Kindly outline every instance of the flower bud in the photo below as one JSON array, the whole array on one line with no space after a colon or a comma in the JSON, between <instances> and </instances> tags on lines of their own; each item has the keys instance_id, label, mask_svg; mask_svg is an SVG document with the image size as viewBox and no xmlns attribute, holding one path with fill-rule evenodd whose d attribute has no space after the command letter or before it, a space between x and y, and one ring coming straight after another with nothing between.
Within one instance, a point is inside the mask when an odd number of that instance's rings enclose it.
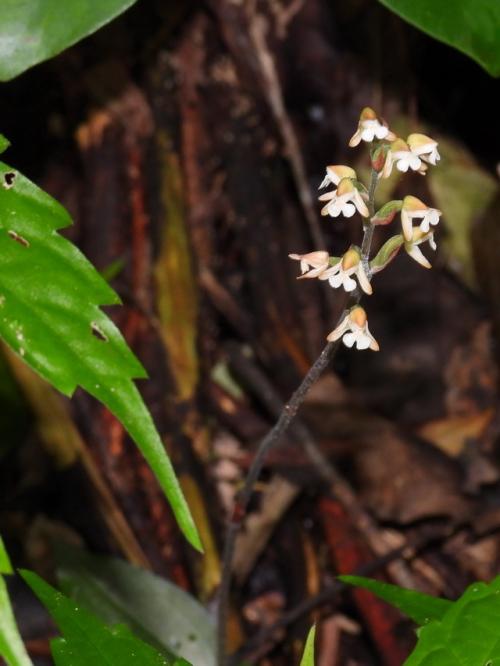
<instances>
[{"instance_id":1,"label":"flower bud","mask_svg":"<svg viewBox=\"0 0 500 666\"><path fill-rule=\"evenodd\" d=\"M389 144L381 144L372 149L370 156L372 169L373 168L377 173L381 173L384 169L384 168L389 150Z\"/></svg>"},{"instance_id":2,"label":"flower bud","mask_svg":"<svg viewBox=\"0 0 500 666\"><path fill-rule=\"evenodd\" d=\"M375 215L371 220L372 224L381 226L390 224L394 218L401 210L403 202L400 200L392 200L384 205L377 211Z\"/></svg>"}]
</instances>

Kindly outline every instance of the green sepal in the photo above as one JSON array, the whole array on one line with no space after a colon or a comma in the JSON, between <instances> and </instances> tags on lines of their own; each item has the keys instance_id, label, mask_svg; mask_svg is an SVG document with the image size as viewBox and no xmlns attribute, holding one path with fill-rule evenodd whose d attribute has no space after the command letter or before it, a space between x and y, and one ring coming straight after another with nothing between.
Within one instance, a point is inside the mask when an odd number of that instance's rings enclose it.
<instances>
[{"instance_id":1,"label":"green sepal","mask_svg":"<svg viewBox=\"0 0 500 666\"><path fill-rule=\"evenodd\" d=\"M2 134L0 132L0 154L4 152L10 145L10 141Z\"/></svg>"},{"instance_id":2,"label":"green sepal","mask_svg":"<svg viewBox=\"0 0 500 666\"><path fill-rule=\"evenodd\" d=\"M330 256L329 259L329 265L332 267L336 265L341 261L342 257L332 256Z\"/></svg>"},{"instance_id":3,"label":"green sepal","mask_svg":"<svg viewBox=\"0 0 500 666\"><path fill-rule=\"evenodd\" d=\"M403 200L392 200L382 206L375 214L371 220L372 224L378 226L387 225L391 223L396 215L402 210Z\"/></svg>"},{"instance_id":4,"label":"green sepal","mask_svg":"<svg viewBox=\"0 0 500 666\"><path fill-rule=\"evenodd\" d=\"M370 266L372 273L376 273L384 269L396 256L404 242L403 236L399 233L398 235L391 237L381 248L370 264Z\"/></svg>"}]
</instances>

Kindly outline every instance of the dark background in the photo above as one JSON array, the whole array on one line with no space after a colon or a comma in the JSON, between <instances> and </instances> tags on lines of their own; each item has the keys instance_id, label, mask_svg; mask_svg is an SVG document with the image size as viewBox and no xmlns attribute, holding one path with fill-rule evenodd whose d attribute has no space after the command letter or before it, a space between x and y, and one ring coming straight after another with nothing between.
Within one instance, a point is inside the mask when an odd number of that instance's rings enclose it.
<instances>
[{"instance_id":1,"label":"dark background","mask_svg":"<svg viewBox=\"0 0 500 666\"><path fill-rule=\"evenodd\" d=\"M382 347L378 354L341 349L329 373L318 383L301 414L320 449L343 474L341 486L326 483L291 436L270 456L252 508L257 515L271 511L264 495L285 479L295 490L294 500L279 508L270 539L235 590L231 644L262 664L298 663L303 638L313 620L323 616L318 665L400 664L415 640L410 625L367 596L330 595L269 640L258 633L305 599L321 593L337 574L365 565L397 545L419 544L411 561L396 560L380 576L435 594L456 597L469 581L496 575L499 561L498 344L500 296L496 106L498 83L467 57L415 30L374 1L234 2L227 0L176 3L144 0L92 37L2 87L1 130L13 143L5 159L67 206L76 224L67 232L99 269L110 271L125 307L110 311L151 376L141 387L193 503L199 497L205 509L196 518L213 537L214 551L202 561L183 541L150 471L115 421L96 403L79 392L70 404L46 390L36 394L37 378L19 374L19 364L10 357L1 363L0 530L16 564L28 566L53 579L55 567L49 543L52 538L79 543L96 552L119 555L166 576L211 604L217 588L217 553L222 543L228 507L259 440L273 423L273 396L286 400L319 353L344 304L344 295L316 281L296 283L297 266L286 255L313 250L312 229L318 223L331 254L339 254L362 235L359 219L320 219L315 193L327 164L351 164L366 175L366 150L347 148L362 106L371 105L399 132L421 131L437 138L444 149L439 181L412 173L395 185L394 197L411 193L444 210L432 272L401 256L374 281L374 297L365 299L371 330ZM21 627L33 657L44 665L53 628L20 583L13 582L12 591ZM377 230L376 247L394 230ZM474 204L462 179L474 184ZM469 210L464 223L455 210Z\"/></svg>"}]
</instances>

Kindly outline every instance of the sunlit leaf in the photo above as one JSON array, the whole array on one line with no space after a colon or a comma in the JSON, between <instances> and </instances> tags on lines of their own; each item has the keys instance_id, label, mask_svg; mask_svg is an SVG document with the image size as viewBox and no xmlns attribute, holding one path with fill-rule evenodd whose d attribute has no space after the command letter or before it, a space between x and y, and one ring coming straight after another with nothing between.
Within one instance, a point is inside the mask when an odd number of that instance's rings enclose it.
<instances>
[{"instance_id":1,"label":"sunlit leaf","mask_svg":"<svg viewBox=\"0 0 500 666\"><path fill-rule=\"evenodd\" d=\"M451 601L429 595L412 590L403 588L376 580L358 576L350 575L343 575L338 577L342 582L369 590L378 597L397 608L403 613L420 625L426 624L431 620L439 619L443 617L447 610L453 605Z\"/></svg>"},{"instance_id":2,"label":"sunlit leaf","mask_svg":"<svg viewBox=\"0 0 500 666\"><path fill-rule=\"evenodd\" d=\"M404 666L497 666L500 662L500 577L488 585L483 583L473 583L458 600L451 605L440 621L436 620L421 628L416 648L407 660Z\"/></svg>"},{"instance_id":3,"label":"sunlit leaf","mask_svg":"<svg viewBox=\"0 0 500 666\"><path fill-rule=\"evenodd\" d=\"M437 39L463 52L475 60L493 76L500 76L500 2L496 0L455 0L451 1L427 0L379 0L382 4L413 25Z\"/></svg>"},{"instance_id":4,"label":"sunlit leaf","mask_svg":"<svg viewBox=\"0 0 500 666\"><path fill-rule=\"evenodd\" d=\"M70 397L79 385L105 404L121 422L140 448L169 500L181 529L194 547L201 549L198 533L166 452L149 413L132 379L146 376L143 367L129 349L117 328L100 309L101 305L119 303L119 298L95 269L74 245L56 232L72 223L64 208L18 172L0 162L0 336L32 368L64 394Z\"/></svg>"},{"instance_id":5,"label":"sunlit leaf","mask_svg":"<svg viewBox=\"0 0 500 666\"><path fill-rule=\"evenodd\" d=\"M136 0L2 0L0 15L0 82L9 80L36 64L50 58L94 32L134 4Z\"/></svg>"},{"instance_id":6,"label":"sunlit leaf","mask_svg":"<svg viewBox=\"0 0 500 666\"><path fill-rule=\"evenodd\" d=\"M95 556L74 547L58 545L56 549L56 559L58 563L58 577L61 589L75 601L94 613L107 624L124 623L138 636L161 649L166 654L180 654L197 666L215 666L215 624L206 609L191 596L167 580L115 558Z\"/></svg>"},{"instance_id":7,"label":"sunlit leaf","mask_svg":"<svg viewBox=\"0 0 500 666\"><path fill-rule=\"evenodd\" d=\"M56 666L87 666L91 665L106 666L174 666L176 660L168 659L157 650L135 636L127 627L118 625L113 627L106 626L96 617L64 596L32 572L22 570L21 575L47 609L63 636L52 641L51 646Z\"/></svg>"}]
</instances>

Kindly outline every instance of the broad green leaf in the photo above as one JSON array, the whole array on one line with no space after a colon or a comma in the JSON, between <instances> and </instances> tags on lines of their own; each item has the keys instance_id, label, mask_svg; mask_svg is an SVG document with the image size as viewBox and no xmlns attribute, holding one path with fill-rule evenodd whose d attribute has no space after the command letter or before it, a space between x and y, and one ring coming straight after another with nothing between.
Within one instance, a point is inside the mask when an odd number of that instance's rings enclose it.
<instances>
[{"instance_id":1,"label":"broad green leaf","mask_svg":"<svg viewBox=\"0 0 500 666\"><path fill-rule=\"evenodd\" d=\"M309 631L300 666L315 666L315 638L316 628L314 624Z\"/></svg>"},{"instance_id":2,"label":"broad green leaf","mask_svg":"<svg viewBox=\"0 0 500 666\"><path fill-rule=\"evenodd\" d=\"M442 42L454 47L472 58L493 76L500 77L500 2L493 0L379 0L382 4L408 22Z\"/></svg>"},{"instance_id":3,"label":"broad green leaf","mask_svg":"<svg viewBox=\"0 0 500 666\"><path fill-rule=\"evenodd\" d=\"M145 370L130 350L117 328L101 310L100 305L120 303L118 296L76 247L56 232L71 224L71 219L63 207L18 172L0 162L0 337L32 368L64 394L70 397L79 385L106 405L121 422L137 444L156 475L171 505L181 529L194 547L201 550L201 543L191 515L162 442L142 398L132 380L146 376Z\"/></svg>"},{"instance_id":4,"label":"broad green leaf","mask_svg":"<svg viewBox=\"0 0 500 666\"><path fill-rule=\"evenodd\" d=\"M56 666L88 666L94 664L101 666L174 666L175 661L167 658L154 648L136 637L127 627L118 625L113 627L106 626L96 617L85 609L80 607L52 587L33 572L21 571L21 575L50 613L63 636L52 642L53 655Z\"/></svg>"},{"instance_id":5,"label":"broad green leaf","mask_svg":"<svg viewBox=\"0 0 500 666\"><path fill-rule=\"evenodd\" d=\"M6 662L8 666L32 666L32 663L26 651L22 640L19 634L10 601L4 578L0 575L0 655ZM12 567L1 537L0 538L0 574L11 574L12 572Z\"/></svg>"},{"instance_id":6,"label":"broad green leaf","mask_svg":"<svg viewBox=\"0 0 500 666\"><path fill-rule=\"evenodd\" d=\"M161 649L166 654L180 654L197 666L216 666L216 656L215 625L205 608L183 590L162 578L118 559L91 555L83 550L65 545L58 545L55 552L61 589L75 601L94 613L107 624L124 623L138 636Z\"/></svg>"},{"instance_id":7,"label":"broad green leaf","mask_svg":"<svg viewBox=\"0 0 500 666\"><path fill-rule=\"evenodd\" d=\"M416 648L406 661L404 666L500 666L500 578L496 578L490 585L482 583L475 583L468 588L459 600L453 603L440 620L436 620L421 628Z\"/></svg>"},{"instance_id":8,"label":"broad green leaf","mask_svg":"<svg viewBox=\"0 0 500 666\"><path fill-rule=\"evenodd\" d=\"M50 58L94 32L134 4L136 0L2 0L0 16L0 81L10 80L32 66Z\"/></svg>"},{"instance_id":9,"label":"broad green leaf","mask_svg":"<svg viewBox=\"0 0 500 666\"><path fill-rule=\"evenodd\" d=\"M342 582L369 590L377 596L397 608L403 613L420 625L424 625L433 620L442 618L447 611L454 603L447 600L400 587L372 579L351 575L343 575L338 577Z\"/></svg>"}]
</instances>

